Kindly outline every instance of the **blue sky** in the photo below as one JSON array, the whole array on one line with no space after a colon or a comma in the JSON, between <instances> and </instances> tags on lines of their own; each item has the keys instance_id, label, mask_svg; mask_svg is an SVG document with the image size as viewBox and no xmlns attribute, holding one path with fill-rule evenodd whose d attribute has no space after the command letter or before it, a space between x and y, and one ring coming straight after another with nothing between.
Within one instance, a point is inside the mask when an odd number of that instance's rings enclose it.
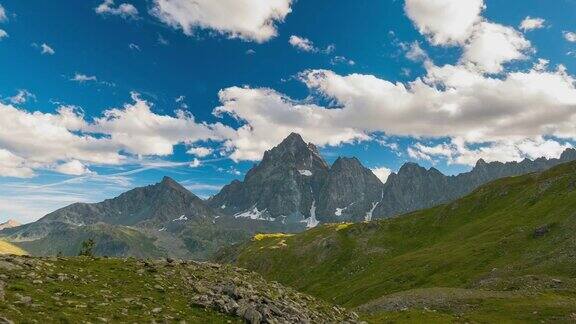
<instances>
[{"instance_id":1,"label":"blue sky","mask_svg":"<svg viewBox=\"0 0 576 324\"><path fill-rule=\"evenodd\" d=\"M0 151L0 222L12 217L23 222L34 220L50 211L76 201L92 202L112 197L132 187L153 183L168 174L205 198L233 179L240 179L265 151L293 130L318 145L329 163L341 155L356 156L383 177L409 160L453 174L469 170L477 159L509 161L542 156L552 157L573 144L576 131L570 126L576 105L573 75L576 68L576 1L430 0L377 0L339 1L329 0L219 1L161 0L28 1L0 0ZM460 18L447 25L446 12Z\"/></svg>"}]
</instances>

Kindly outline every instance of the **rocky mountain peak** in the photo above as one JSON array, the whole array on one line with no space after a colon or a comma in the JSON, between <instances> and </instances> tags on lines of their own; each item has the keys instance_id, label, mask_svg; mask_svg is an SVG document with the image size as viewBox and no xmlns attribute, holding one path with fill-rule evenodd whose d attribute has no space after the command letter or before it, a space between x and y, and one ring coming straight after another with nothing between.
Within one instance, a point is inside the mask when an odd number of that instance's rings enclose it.
<instances>
[{"instance_id":1,"label":"rocky mountain peak","mask_svg":"<svg viewBox=\"0 0 576 324\"><path fill-rule=\"evenodd\" d=\"M168 176L164 176L161 182L156 185L158 188L175 190L176 191L188 192L188 190L176 181Z\"/></svg>"},{"instance_id":2,"label":"rocky mountain peak","mask_svg":"<svg viewBox=\"0 0 576 324\"><path fill-rule=\"evenodd\" d=\"M476 163L475 168L483 167L489 164L483 159L479 159Z\"/></svg>"},{"instance_id":3,"label":"rocky mountain peak","mask_svg":"<svg viewBox=\"0 0 576 324\"><path fill-rule=\"evenodd\" d=\"M21 225L22 224L17 221L12 219L9 219L9 220L3 223L0 223L0 230L4 229L17 227Z\"/></svg>"},{"instance_id":4,"label":"rocky mountain peak","mask_svg":"<svg viewBox=\"0 0 576 324\"><path fill-rule=\"evenodd\" d=\"M412 176L418 174L426 173L428 171L423 167L421 166L416 163L411 162L407 162L409 163L406 163L399 169L398 176L407 176L405 175Z\"/></svg>"},{"instance_id":5,"label":"rocky mountain peak","mask_svg":"<svg viewBox=\"0 0 576 324\"><path fill-rule=\"evenodd\" d=\"M338 157L336 161L333 163L332 168L353 167L362 167L362 165L360 161L355 157Z\"/></svg>"},{"instance_id":6,"label":"rocky mountain peak","mask_svg":"<svg viewBox=\"0 0 576 324\"><path fill-rule=\"evenodd\" d=\"M565 161L569 161L576 160L576 149L572 148L568 148L562 154L561 153L560 160Z\"/></svg>"}]
</instances>

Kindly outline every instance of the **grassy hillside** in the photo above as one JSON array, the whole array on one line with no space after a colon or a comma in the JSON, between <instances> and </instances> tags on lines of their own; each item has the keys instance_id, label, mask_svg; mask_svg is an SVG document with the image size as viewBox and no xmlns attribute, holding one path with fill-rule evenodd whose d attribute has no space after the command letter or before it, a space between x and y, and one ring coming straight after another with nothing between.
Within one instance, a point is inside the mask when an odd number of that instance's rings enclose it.
<instances>
[{"instance_id":1,"label":"grassy hillside","mask_svg":"<svg viewBox=\"0 0 576 324\"><path fill-rule=\"evenodd\" d=\"M20 248L10 243L3 241L0 240L0 255L10 254L17 255L23 255L27 254L27 252Z\"/></svg>"},{"instance_id":2,"label":"grassy hillside","mask_svg":"<svg viewBox=\"0 0 576 324\"><path fill-rule=\"evenodd\" d=\"M357 323L354 315L325 302L274 283L267 282L259 275L237 268L193 261L157 260L140 261L133 259L89 258L85 257L65 258L43 258L0 256L0 322L33 323L240 323L248 321L259 323L264 320L274 323L302 323L340 322Z\"/></svg>"},{"instance_id":3,"label":"grassy hillside","mask_svg":"<svg viewBox=\"0 0 576 324\"><path fill-rule=\"evenodd\" d=\"M72 256L77 255L80 250L82 242L88 239L93 239L96 243L94 250L95 255L120 256L130 255L138 258L151 257L159 257L166 254L154 244L153 239L130 227L109 225L101 223L80 227L62 226L55 229L46 236L40 239L29 241L13 242L32 254L40 256L54 256L58 254Z\"/></svg>"},{"instance_id":4,"label":"grassy hillside","mask_svg":"<svg viewBox=\"0 0 576 324\"><path fill-rule=\"evenodd\" d=\"M455 320L459 316L474 320L576 320L576 204L576 163L568 163L543 173L502 179L482 187L466 197L449 204L392 219L368 223L327 225L294 236L262 237L221 256L221 260L235 260L238 265L259 272L264 276L333 302L350 307L357 307L377 322L387 319L411 321L425 315L428 321L435 318ZM419 289L436 287L451 288L465 288L469 290L450 290L451 299L445 297L445 290L427 290L424 297L415 293L424 293ZM515 295L482 294L477 291L519 292ZM420 314L424 309L442 309L445 313ZM388 299L395 294L404 293L404 298ZM493 318L482 317L489 313ZM436 299L442 302L428 303Z\"/></svg>"}]
</instances>

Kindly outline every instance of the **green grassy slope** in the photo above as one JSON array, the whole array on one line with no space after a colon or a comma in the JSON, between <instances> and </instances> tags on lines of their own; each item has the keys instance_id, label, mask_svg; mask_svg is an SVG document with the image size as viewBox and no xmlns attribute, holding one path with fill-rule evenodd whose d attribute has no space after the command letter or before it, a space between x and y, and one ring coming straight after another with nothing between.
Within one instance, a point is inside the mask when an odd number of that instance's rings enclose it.
<instances>
[{"instance_id":1,"label":"green grassy slope","mask_svg":"<svg viewBox=\"0 0 576 324\"><path fill-rule=\"evenodd\" d=\"M44 256L52 256L60 254L71 256L78 255L83 241L88 239L92 239L96 242L94 253L101 256L124 256L129 255L140 258L151 257L160 257L166 254L154 244L153 239L130 227L109 225L101 223L76 228L66 227L54 231L42 239L32 241L14 242L12 243L28 251L33 255Z\"/></svg>"},{"instance_id":2,"label":"green grassy slope","mask_svg":"<svg viewBox=\"0 0 576 324\"><path fill-rule=\"evenodd\" d=\"M221 323L244 323L247 319L264 318L272 322L301 322L292 318L303 319L309 323L336 322L356 323L355 316L345 310L278 284L265 281L260 275L230 266L190 261L166 260L148 260L76 257L72 258L52 257L48 258L5 256L0 256L0 322L5 323Z\"/></svg>"},{"instance_id":3,"label":"green grassy slope","mask_svg":"<svg viewBox=\"0 0 576 324\"><path fill-rule=\"evenodd\" d=\"M502 179L482 187L466 197L449 204L388 220L350 225L326 225L291 237L270 237L253 241L223 255L222 260L233 259L241 266L261 273L267 277L344 306L357 307L391 294L420 288L447 287L497 291L520 291L522 298L515 299L520 305L516 308L517 314L526 313L526 308L543 306L542 312L551 316L572 316L576 311L576 189L576 163L568 163L539 174ZM472 299L477 308L502 310L503 319L513 319L518 317L506 317L513 303L506 307L495 306L503 299L485 296ZM395 310L385 300L380 304L363 310L372 312ZM553 311L546 313L546 300L551 301ZM452 306L450 314L455 314Z\"/></svg>"}]
</instances>

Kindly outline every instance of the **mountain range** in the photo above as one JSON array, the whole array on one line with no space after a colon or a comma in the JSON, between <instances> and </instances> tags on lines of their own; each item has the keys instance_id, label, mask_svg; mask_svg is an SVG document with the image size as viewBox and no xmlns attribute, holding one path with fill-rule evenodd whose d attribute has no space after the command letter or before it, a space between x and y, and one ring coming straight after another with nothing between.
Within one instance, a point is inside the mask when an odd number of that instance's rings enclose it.
<instances>
[{"instance_id":1,"label":"mountain range","mask_svg":"<svg viewBox=\"0 0 576 324\"><path fill-rule=\"evenodd\" d=\"M205 259L223 247L245 241L257 233L288 232L299 232L323 223L358 222L386 218L448 202L466 195L478 187L494 179L545 170L556 165L576 159L576 150L568 149L557 159L541 159L507 163L479 161L471 171L455 176L446 176L435 168L427 169L413 163L407 163L383 183L356 158L340 157L330 166L312 143L306 143L300 135L293 133L278 145L265 153L261 162L248 171L243 181L237 180L222 188L221 192L206 200L202 200L172 179L166 177L159 183L131 190L115 198L92 204L76 203L53 212L33 223L0 230L0 238L19 246L34 255L77 254L82 241L92 237L96 242L95 253L101 255L148 257L167 256L187 258Z\"/></svg>"}]
</instances>

